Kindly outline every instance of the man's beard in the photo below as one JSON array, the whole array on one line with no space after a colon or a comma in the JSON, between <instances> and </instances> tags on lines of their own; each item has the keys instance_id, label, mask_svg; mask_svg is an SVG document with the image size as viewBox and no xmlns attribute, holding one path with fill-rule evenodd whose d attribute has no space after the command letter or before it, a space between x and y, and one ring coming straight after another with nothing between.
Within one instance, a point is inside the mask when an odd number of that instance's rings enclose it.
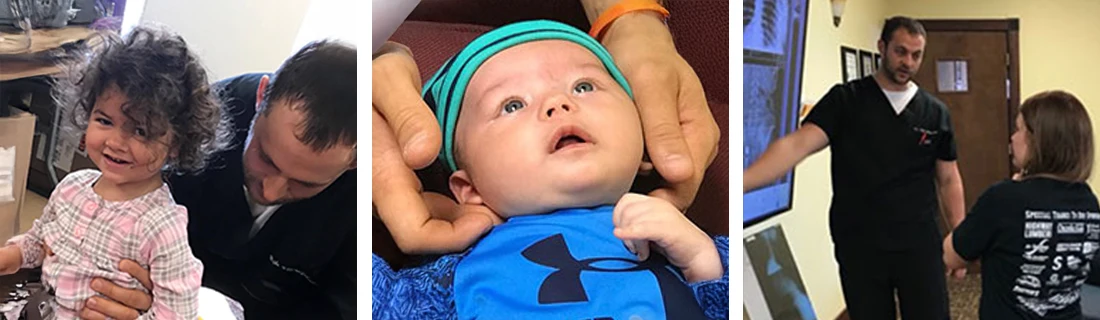
<instances>
[{"instance_id":1,"label":"man's beard","mask_svg":"<svg viewBox=\"0 0 1100 320\"><path fill-rule=\"evenodd\" d=\"M890 68L889 62L884 60L883 62L886 63L882 69L884 70L887 76L888 80L896 84L900 85L904 85L911 81L916 71L912 71L905 73L896 70L901 68ZM900 80L897 78L902 74L906 74L906 79Z\"/></svg>"}]
</instances>

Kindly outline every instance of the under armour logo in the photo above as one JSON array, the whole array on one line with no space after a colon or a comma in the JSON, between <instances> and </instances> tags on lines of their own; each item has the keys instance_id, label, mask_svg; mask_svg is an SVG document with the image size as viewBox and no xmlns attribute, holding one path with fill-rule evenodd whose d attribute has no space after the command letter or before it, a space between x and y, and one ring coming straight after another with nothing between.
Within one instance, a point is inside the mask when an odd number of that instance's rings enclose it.
<instances>
[{"instance_id":1,"label":"under armour logo","mask_svg":"<svg viewBox=\"0 0 1100 320\"><path fill-rule=\"evenodd\" d=\"M557 270L546 277L540 285L538 299L538 304L548 304L578 302L590 301L579 276L584 271L599 272L626 272L649 271L655 276L659 287L667 316L675 315L677 319L706 319L695 298L693 293L673 271L668 268L669 264L664 256L653 252L646 261L639 262L631 259L613 257L593 258L578 260L572 256L561 233L541 240L523 250L522 254L528 261ZM616 261L634 265L631 267L623 269L614 269L597 267L593 264L606 261Z\"/></svg>"}]
</instances>

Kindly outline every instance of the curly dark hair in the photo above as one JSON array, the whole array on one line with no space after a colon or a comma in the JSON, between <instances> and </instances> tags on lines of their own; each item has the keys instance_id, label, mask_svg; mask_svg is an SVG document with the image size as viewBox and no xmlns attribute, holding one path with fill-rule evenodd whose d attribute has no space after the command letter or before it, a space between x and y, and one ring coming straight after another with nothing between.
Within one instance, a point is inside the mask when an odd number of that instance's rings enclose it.
<instances>
[{"instance_id":1,"label":"curly dark hair","mask_svg":"<svg viewBox=\"0 0 1100 320\"><path fill-rule=\"evenodd\" d=\"M210 156L229 147L231 133L229 116L223 114L220 101L207 79L207 71L195 53L189 49L182 37L160 26L144 24L134 28L125 38L113 33L101 33L96 36L99 41L84 58L67 66L65 75L55 79L54 98L64 114L68 114L72 124L81 132L87 129L89 116L96 102L109 87L114 86L130 101L121 107L127 120L128 131L138 126L144 129L150 141L167 134L171 137L170 153L162 170L181 174L202 172Z\"/></svg>"}]
</instances>

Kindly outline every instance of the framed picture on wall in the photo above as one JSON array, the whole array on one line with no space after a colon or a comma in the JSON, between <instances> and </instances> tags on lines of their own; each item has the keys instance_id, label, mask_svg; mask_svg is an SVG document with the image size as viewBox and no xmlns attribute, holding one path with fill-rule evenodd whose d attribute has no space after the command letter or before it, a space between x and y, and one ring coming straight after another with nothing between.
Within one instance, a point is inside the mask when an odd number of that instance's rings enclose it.
<instances>
[{"instance_id":1,"label":"framed picture on wall","mask_svg":"<svg viewBox=\"0 0 1100 320\"><path fill-rule=\"evenodd\" d=\"M861 75L859 59L857 51L851 47L841 46L842 78L843 83L858 79Z\"/></svg>"},{"instance_id":2,"label":"framed picture on wall","mask_svg":"<svg viewBox=\"0 0 1100 320\"><path fill-rule=\"evenodd\" d=\"M876 70L874 56L870 51L860 50L859 52L862 75L864 77L872 75Z\"/></svg>"},{"instance_id":3,"label":"framed picture on wall","mask_svg":"<svg viewBox=\"0 0 1100 320\"><path fill-rule=\"evenodd\" d=\"M881 54L877 53L875 53L874 56L874 66L876 70L881 67L881 61L882 57Z\"/></svg>"}]
</instances>

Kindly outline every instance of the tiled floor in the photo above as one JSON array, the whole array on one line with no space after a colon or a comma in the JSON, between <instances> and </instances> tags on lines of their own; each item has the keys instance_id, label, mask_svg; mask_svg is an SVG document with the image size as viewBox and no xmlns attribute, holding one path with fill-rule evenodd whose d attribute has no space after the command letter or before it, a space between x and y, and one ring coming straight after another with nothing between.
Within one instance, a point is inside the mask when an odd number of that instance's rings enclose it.
<instances>
[{"instance_id":1,"label":"tiled floor","mask_svg":"<svg viewBox=\"0 0 1100 320\"><path fill-rule=\"evenodd\" d=\"M948 285L950 301L951 315L953 320L974 320L978 319L978 309L981 292L981 278L980 274L967 274L965 278L960 280L956 279L948 279Z\"/></svg>"}]
</instances>

